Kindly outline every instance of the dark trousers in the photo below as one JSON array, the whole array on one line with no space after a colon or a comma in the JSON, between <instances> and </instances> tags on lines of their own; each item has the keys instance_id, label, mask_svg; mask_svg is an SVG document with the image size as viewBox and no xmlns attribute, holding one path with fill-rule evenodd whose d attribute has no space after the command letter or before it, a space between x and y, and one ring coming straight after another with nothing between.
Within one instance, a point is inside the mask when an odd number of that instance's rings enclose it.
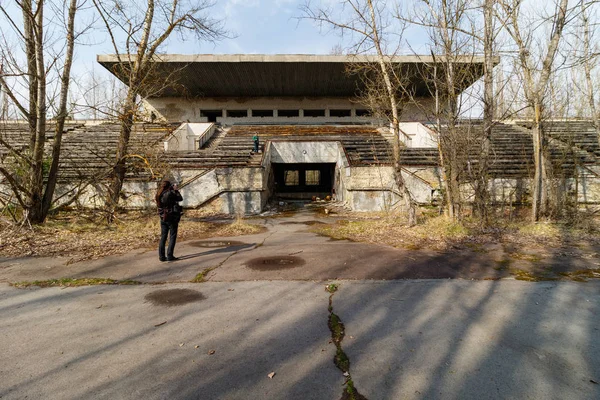
<instances>
[{"instance_id":1,"label":"dark trousers","mask_svg":"<svg viewBox=\"0 0 600 400\"><path fill-rule=\"evenodd\" d=\"M254 146L254 150L252 150L256 153L258 153L259 149L259 141L255 141L253 142Z\"/></svg>"},{"instance_id":2,"label":"dark trousers","mask_svg":"<svg viewBox=\"0 0 600 400\"><path fill-rule=\"evenodd\" d=\"M169 243L166 258L174 258L174 250L176 242L179 221L163 221L162 218L160 222L161 226L161 237L158 250L160 259L165 259L165 247L167 239L167 236L169 236Z\"/></svg>"}]
</instances>

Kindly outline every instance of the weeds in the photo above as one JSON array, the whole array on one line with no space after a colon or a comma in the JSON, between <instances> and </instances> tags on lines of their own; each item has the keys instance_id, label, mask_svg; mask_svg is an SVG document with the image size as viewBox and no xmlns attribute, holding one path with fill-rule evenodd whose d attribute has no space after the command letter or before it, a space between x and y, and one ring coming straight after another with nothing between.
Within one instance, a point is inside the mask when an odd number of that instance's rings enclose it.
<instances>
[{"instance_id":1,"label":"weeds","mask_svg":"<svg viewBox=\"0 0 600 400\"><path fill-rule=\"evenodd\" d=\"M121 281L108 278L62 278L58 279L54 279L30 281L26 281L11 283L11 285L17 288L25 288L33 286L37 286L42 288L51 287L73 287L99 285L140 285L141 282L130 280L121 280Z\"/></svg>"},{"instance_id":2,"label":"weeds","mask_svg":"<svg viewBox=\"0 0 600 400\"><path fill-rule=\"evenodd\" d=\"M206 278L209 273L217 267L211 267L205 269L196 275L190 282L193 283L201 283L206 281Z\"/></svg>"},{"instance_id":3,"label":"weeds","mask_svg":"<svg viewBox=\"0 0 600 400\"><path fill-rule=\"evenodd\" d=\"M28 229L7 224L0 225L4 234L0 236L0 255L11 257L36 256L71 256L69 263L98 258L109 255L122 254L135 249L154 247L160 238L160 223L158 217L153 214L134 212L119 214L114 224L107 224L102 216L91 214L67 212L50 217L45 224ZM215 223L183 219L179 226L178 240L199 239L208 237L245 235L260 232L262 228L247 223L241 218L229 224Z\"/></svg>"},{"instance_id":4,"label":"weeds","mask_svg":"<svg viewBox=\"0 0 600 400\"><path fill-rule=\"evenodd\" d=\"M310 231L338 240L348 240L388 245L409 250L430 249L442 251L458 247L468 248L476 252L486 252L484 244L501 243L514 244L518 246L550 246L557 247L565 243L576 244L582 241L598 242L600 238L592 227L596 223L588 222L583 230L580 225L571 225L563 223L515 223L500 219L493 225L481 226L478 220L467 218L459 222L451 220L444 216L424 213L420 216L420 225L408 228L404 216L396 214L371 214L355 216L351 219L341 220L334 224L322 226L313 226ZM521 255L514 253L517 259L527 259L528 255ZM533 262L540 261L536 259L529 259Z\"/></svg>"}]
</instances>

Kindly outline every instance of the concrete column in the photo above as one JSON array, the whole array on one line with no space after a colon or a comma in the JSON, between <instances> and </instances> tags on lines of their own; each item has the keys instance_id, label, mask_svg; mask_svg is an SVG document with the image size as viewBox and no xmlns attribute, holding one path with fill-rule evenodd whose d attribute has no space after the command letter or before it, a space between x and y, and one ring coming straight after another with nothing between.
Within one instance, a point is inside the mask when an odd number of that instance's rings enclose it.
<instances>
[{"instance_id":1,"label":"concrete column","mask_svg":"<svg viewBox=\"0 0 600 400\"><path fill-rule=\"evenodd\" d=\"M227 110L225 109L223 109L222 112L222 116L223 118L227 118L228 114Z\"/></svg>"},{"instance_id":2,"label":"concrete column","mask_svg":"<svg viewBox=\"0 0 600 400\"><path fill-rule=\"evenodd\" d=\"M356 110L357 109L353 108L351 110L351 117L356 117Z\"/></svg>"},{"instance_id":3,"label":"concrete column","mask_svg":"<svg viewBox=\"0 0 600 400\"><path fill-rule=\"evenodd\" d=\"M248 111L248 117L252 117L252 109L248 109L247 113Z\"/></svg>"},{"instance_id":4,"label":"concrete column","mask_svg":"<svg viewBox=\"0 0 600 400\"><path fill-rule=\"evenodd\" d=\"M299 117L302 117L300 118L304 117L304 109L299 109Z\"/></svg>"},{"instance_id":5,"label":"concrete column","mask_svg":"<svg viewBox=\"0 0 600 400\"><path fill-rule=\"evenodd\" d=\"M329 108L326 108L325 111L325 117L330 117L330 112Z\"/></svg>"},{"instance_id":6,"label":"concrete column","mask_svg":"<svg viewBox=\"0 0 600 400\"><path fill-rule=\"evenodd\" d=\"M279 110L275 109L273 111L273 117L278 117L278 111Z\"/></svg>"}]
</instances>

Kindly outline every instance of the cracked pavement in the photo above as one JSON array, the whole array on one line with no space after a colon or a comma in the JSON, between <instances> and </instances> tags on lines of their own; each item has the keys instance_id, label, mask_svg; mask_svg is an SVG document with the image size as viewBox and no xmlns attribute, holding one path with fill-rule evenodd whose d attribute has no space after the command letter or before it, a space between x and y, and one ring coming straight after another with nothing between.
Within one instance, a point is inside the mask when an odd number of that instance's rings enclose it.
<instances>
[{"instance_id":1,"label":"cracked pavement","mask_svg":"<svg viewBox=\"0 0 600 400\"><path fill-rule=\"evenodd\" d=\"M213 242L233 241L229 247L205 247L210 240L179 242L176 253L183 260L172 263L159 263L154 249L65 266L66 259L0 259L0 398L91 399L341 399L346 379L333 363L336 348L327 324L330 295L324 288L333 278L339 286L332 306L346 328L342 347L349 359L353 384L366 399L600 399L600 282L522 282L509 279L498 280L432 279L380 280L401 277L410 269L405 264L412 255L382 246L331 240L312 234L305 223L316 219L312 214L265 220L269 231L256 235L231 238L214 238ZM5 282L54 278L69 276L140 280L147 284L135 286L93 286L73 288L16 289ZM202 270L216 266L202 283L187 283ZM267 268L251 269L252 259ZM294 264L289 257L300 257L303 263Z\"/></svg>"}]
</instances>

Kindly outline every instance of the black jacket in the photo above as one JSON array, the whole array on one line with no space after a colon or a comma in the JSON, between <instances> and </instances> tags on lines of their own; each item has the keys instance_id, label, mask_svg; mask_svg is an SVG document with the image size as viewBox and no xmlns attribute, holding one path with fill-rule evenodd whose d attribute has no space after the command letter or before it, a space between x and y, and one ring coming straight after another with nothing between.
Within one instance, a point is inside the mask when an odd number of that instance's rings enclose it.
<instances>
[{"instance_id":1,"label":"black jacket","mask_svg":"<svg viewBox=\"0 0 600 400\"><path fill-rule=\"evenodd\" d=\"M178 221L181 215L181 208L178 203L183 200L183 199L179 191L172 188L164 191L160 198L160 206L158 209L158 213L163 221Z\"/></svg>"}]
</instances>

